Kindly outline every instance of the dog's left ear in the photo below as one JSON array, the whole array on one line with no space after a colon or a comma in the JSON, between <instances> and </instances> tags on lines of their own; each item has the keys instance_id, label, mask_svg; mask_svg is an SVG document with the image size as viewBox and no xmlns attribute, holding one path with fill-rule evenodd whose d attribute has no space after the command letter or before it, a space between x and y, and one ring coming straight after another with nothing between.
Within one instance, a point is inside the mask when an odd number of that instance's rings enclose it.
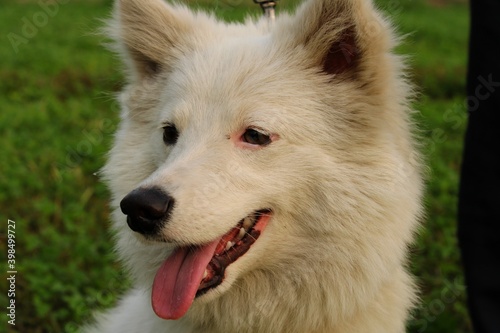
<instances>
[{"instance_id":1,"label":"dog's left ear","mask_svg":"<svg viewBox=\"0 0 500 333\"><path fill-rule=\"evenodd\" d=\"M160 72L169 68L177 59L190 50L190 44L195 24L195 18L185 7L174 7L162 0L116 0L113 16L104 32L115 41L114 47L124 60L134 80L154 77Z\"/></svg>"},{"instance_id":2,"label":"dog's left ear","mask_svg":"<svg viewBox=\"0 0 500 333\"><path fill-rule=\"evenodd\" d=\"M300 52L305 51L305 60L313 66L320 68L324 73L335 75L344 78L349 77L354 78L359 75L368 76L375 74L377 67L377 62L391 47L391 36L389 24L373 9L370 0L308 0L300 7L294 17L280 17L273 35L288 49L293 48Z\"/></svg>"}]
</instances>

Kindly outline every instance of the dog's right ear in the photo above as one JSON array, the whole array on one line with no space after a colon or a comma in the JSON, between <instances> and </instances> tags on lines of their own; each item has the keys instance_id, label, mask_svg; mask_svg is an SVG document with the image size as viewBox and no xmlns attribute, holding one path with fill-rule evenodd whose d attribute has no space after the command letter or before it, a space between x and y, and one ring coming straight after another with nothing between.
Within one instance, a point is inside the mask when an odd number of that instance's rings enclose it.
<instances>
[{"instance_id":1,"label":"dog's right ear","mask_svg":"<svg viewBox=\"0 0 500 333\"><path fill-rule=\"evenodd\" d=\"M174 61L187 51L189 47L189 37L195 24L193 15L184 7L174 8L161 0L117 0L112 18L105 29L105 33L115 41L114 49L123 57L134 80L140 80L154 77L164 70L168 69Z\"/></svg>"},{"instance_id":2,"label":"dog's right ear","mask_svg":"<svg viewBox=\"0 0 500 333\"><path fill-rule=\"evenodd\" d=\"M384 86L379 83L387 79L387 71L394 66L388 66L393 40L390 25L374 8L370 0L310 0L303 3L293 17L278 18L274 33L279 43L289 50L303 51L304 62L335 78L360 82L360 86L367 87L377 90Z\"/></svg>"}]
</instances>

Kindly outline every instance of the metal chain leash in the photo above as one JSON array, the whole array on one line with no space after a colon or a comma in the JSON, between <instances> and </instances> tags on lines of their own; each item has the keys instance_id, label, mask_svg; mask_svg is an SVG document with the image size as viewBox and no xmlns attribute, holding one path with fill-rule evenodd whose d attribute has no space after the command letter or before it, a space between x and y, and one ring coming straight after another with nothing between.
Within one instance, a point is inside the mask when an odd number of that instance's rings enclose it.
<instances>
[{"instance_id":1,"label":"metal chain leash","mask_svg":"<svg viewBox=\"0 0 500 333\"><path fill-rule=\"evenodd\" d=\"M265 17L267 17L268 18L270 22L274 22L275 18L275 10L278 0L273 1L269 0L254 0L255 3L260 5L263 10Z\"/></svg>"}]
</instances>

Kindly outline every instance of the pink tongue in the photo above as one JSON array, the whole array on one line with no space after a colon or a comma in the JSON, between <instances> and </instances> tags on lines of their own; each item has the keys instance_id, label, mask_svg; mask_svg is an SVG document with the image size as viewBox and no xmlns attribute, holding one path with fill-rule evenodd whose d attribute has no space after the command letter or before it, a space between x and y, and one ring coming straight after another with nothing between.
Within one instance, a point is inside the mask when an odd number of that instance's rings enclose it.
<instances>
[{"instance_id":1,"label":"pink tongue","mask_svg":"<svg viewBox=\"0 0 500 333\"><path fill-rule=\"evenodd\" d=\"M201 247L193 248L181 247L176 249L166 260L162 265L156 274L153 284L152 293L152 306L155 313L160 317L164 319L177 319L183 316L187 312L195 297L201 281L202 281L204 272L214 253L219 239L211 243Z\"/></svg>"}]
</instances>

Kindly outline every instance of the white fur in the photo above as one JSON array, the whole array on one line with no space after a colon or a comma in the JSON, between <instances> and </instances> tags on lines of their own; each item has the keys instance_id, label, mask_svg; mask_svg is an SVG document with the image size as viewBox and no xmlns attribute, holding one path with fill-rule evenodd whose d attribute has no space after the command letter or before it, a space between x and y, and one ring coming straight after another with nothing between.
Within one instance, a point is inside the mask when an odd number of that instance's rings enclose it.
<instances>
[{"instance_id":1,"label":"white fur","mask_svg":"<svg viewBox=\"0 0 500 333\"><path fill-rule=\"evenodd\" d=\"M293 15L282 14L271 29L264 20L228 25L202 13L193 13L184 7L167 5L160 0L119 0L108 30L127 66L129 84L121 95L122 119L109 160L103 172L113 194L113 227L117 234L117 250L136 284L116 308L98 318L97 324L85 332L184 332L202 333L257 332L401 333L415 298L414 286L406 271L407 246L412 240L421 211L422 186L419 156L414 147L408 102L411 91L403 77L402 59L391 53L395 38L387 21L366 0L309 0ZM158 268L176 245L206 243L224 234L248 213L263 208L272 208L273 216L267 228L247 253L227 268L225 280L220 286L197 299L184 317L176 321L161 320L153 313L150 303L152 281ZM152 242L131 231L118 207L120 200L132 189L146 185L159 186L176 198L176 204L170 220L161 231L166 242ZM353 34L358 57L344 73L325 73L323 66L331 46L349 34ZM268 146L258 149L244 149L228 138L250 126L261 128L280 137ZM166 120L175 124L181 133L178 142L171 148L162 143L162 127Z\"/></svg>"}]
</instances>

